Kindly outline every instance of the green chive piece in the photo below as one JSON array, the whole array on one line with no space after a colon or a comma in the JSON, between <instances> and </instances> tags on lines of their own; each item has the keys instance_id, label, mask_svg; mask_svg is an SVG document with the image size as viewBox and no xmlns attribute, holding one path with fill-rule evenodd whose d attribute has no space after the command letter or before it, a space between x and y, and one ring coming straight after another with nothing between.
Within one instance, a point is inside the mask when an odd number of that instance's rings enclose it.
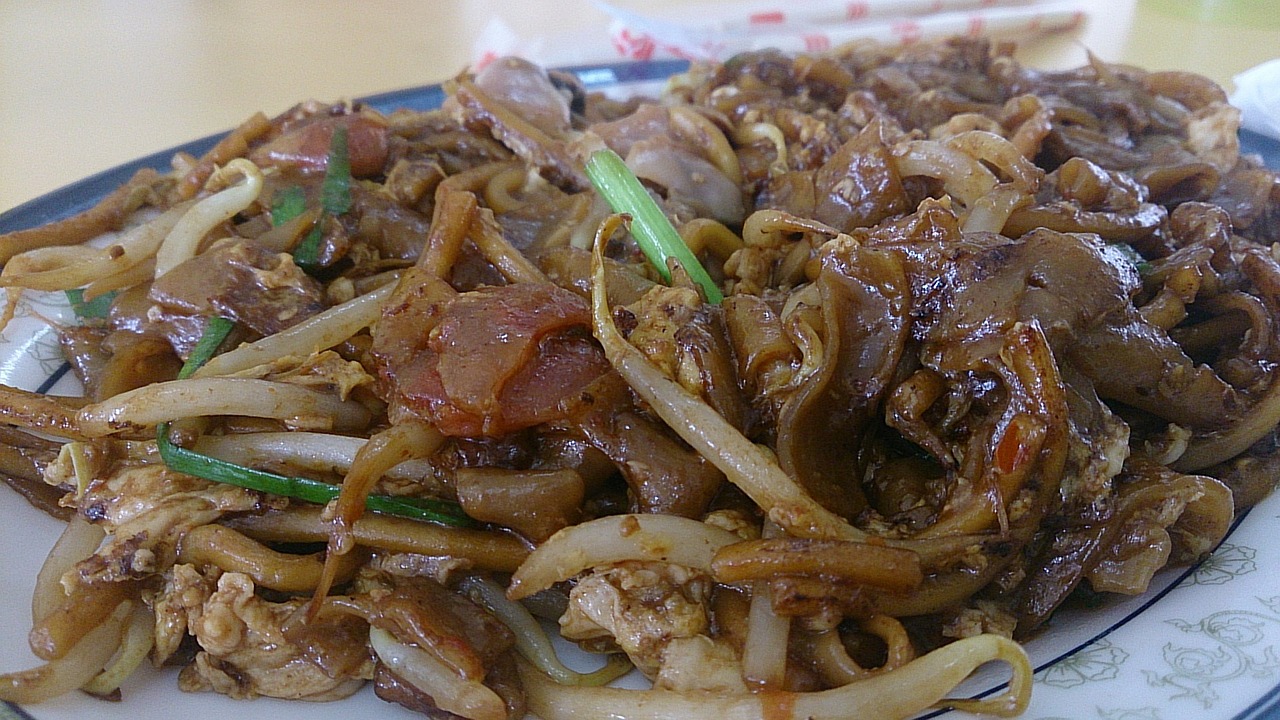
<instances>
[{"instance_id":1,"label":"green chive piece","mask_svg":"<svg viewBox=\"0 0 1280 720\"><path fill-rule=\"evenodd\" d=\"M321 205L325 212L335 216L344 214L351 208L352 202L351 190L352 176L351 176L347 129L343 127L336 127L332 135L327 161L325 177L321 187Z\"/></svg>"},{"instance_id":2,"label":"green chive piece","mask_svg":"<svg viewBox=\"0 0 1280 720\"><path fill-rule=\"evenodd\" d=\"M211 359L235 326L234 321L215 315L207 320L202 334L179 372L178 379L187 379L197 370Z\"/></svg>"},{"instance_id":3,"label":"green chive piece","mask_svg":"<svg viewBox=\"0 0 1280 720\"><path fill-rule=\"evenodd\" d=\"M329 141L329 159L324 171L324 182L320 187L320 206L331 215L341 215L351 208L351 156L347 151L347 128L334 128L333 136Z\"/></svg>"},{"instance_id":4,"label":"green chive piece","mask_svg":"<svg viewBox=\"0 0 1280 720\"><path fill-rule=\"evenodd\" d=\"M288 476L238 465L176 445L169 439L169 422L158 425L157 443L161 459L173 470L212 481L318 504L326 504L339 496L342 487L317 480ZM377 495L371 495L366 500L366 508L375 512L459 527L472 527L475 523L454 504L446 501Z\"/></svg>"},{"instance_id":5,"label":"green chive piece","mask_svg":"<svg viewBox=\"0 0 1280 720\"><path fill-rule=\"evenodd\" d=\"M1152 267L1150 263L1129 244L1122 242L1108 243L1124 256L1136 269L1140 276L1144 276L1151 272Z\"/></svg>"},{"instance_id":6,"label":"green chive piece","mask_svg":"<svg viewBox=\"0 0 1280 720\"><path fill-rule=\"evenodd\" d=\"M306 209L306 194L301 186L290 186L276 193L272 201L271 216L271 222L274 227L278 227L302 214Z\"/></svg>"},{"instance_id":7,"label":"green chive piece","mask_svg":"<svg viewBox=\"0 0 1280 720\"><path fill-rule=\"evenodd\" d=\"M338 127L333 132L327 159L325 176L321 186L321 207L326 215L337 216L346 213L351 207L353 203L351 188L352 181L346 128ZM320 252L323 235L321 222L317 222L315 226L294 250L293 254L296 265L309 272L313 272L319 269Z\"/></svg>"},{"instance_id":8,"label":"green chive piece","mask_svg":"<svg viewBox=\"0 0 1280 720\"><path fill-rule=\"evenodd\" d=\"M171 423L165 422L157 425L157 445L162 460L171 469L208 480L324 505L339 496L342 487L320 481L283 475L242 466L175 445L169 435ZM428 499L373 495L366 498L366 507L375 512L459 527L470 527L476 524L454 503ZM234 321L220 317L210 317L206 323L204 331L179 373L180 380L188 378L214 355L235 326Z\"/></svg>"},{"instance_id":9,"label":"green chive piece","mask_svg":"<svg viewBox=\"0 0 1280 720\"><path fill-rule=\"evenodd\" d=\"M586 172L594 187L615 212L629 214L632 218L631 231L644 255L666 281L670 281L668 258L674 258L703 291L709 303L718 304L724 299L720 290L639 181L616 153L607 148L593 153L586 164Z\"/></svg>"},{"instance_id":10,"label":"green chive piece","mask_svg":"<svg viewBox=\"0 0 1280 720\"><path fill-rule=\"evenodd\" d=\"M306 271L313 272L318 269L319 252L323 234L321 226L318 222L302 241L298 243L293 252L295 264Z\"/></svg>"},{"instance_id":11,"label":"green chive piece","mask_svg":"<svg viewBox=\"0 0 1280 720\"><path fill-rule=\"evenodd\" d=\"M78 288L64 291L73 312L78 319L108 319L111 304L117 293L114 291L102 294L90 301L84 301L84 290Z\"/></svg>"}]
</instances>

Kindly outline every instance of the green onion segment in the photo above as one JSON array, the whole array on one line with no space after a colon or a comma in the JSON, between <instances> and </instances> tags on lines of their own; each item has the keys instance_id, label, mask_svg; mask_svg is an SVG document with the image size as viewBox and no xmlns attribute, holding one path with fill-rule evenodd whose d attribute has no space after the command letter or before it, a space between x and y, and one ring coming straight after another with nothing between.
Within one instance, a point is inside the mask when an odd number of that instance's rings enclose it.
<instances>
[{"instance_id":1,"label":"green onion segment","mask_svg":"<svg viewBox=\"0 0 1280 720\"><path fill-rule=\"evenodd\" d=\"M338 127L333 130L327 159L325 176L321 186L321 206L325 214L336 217L347 212L353 204L351 189L352 180L348 147L347 130L343 127ZM300 267L310 272L318 269L320 248L323 235L321 222L316 225L298 245L293 252L295 263Z\"/></svg>"},{"instance_id":2,"label":"green onion segment","mask_svg":"<svg viewBox=\"0 0 1280 720\"><path fill-rule=\"evenodd\" d=\"M302 186L292 185L277 192L272 201L271 220L273 227L277 227L301 215L306 209L306 196Z\"/></svg>"},{"instance_id":3,"label":"green onion segment","mask_svg":"<svg viewBox=\"0 0 1280 720\"><path fill-rule=\"evenodd\" d=\"M200 337L178 374L178 379L187 379L216 354L218 348L226 339L235 325L233 321L227 318L215 316L208 319Z\"/></svg>"},{"instance_id":4,"label":"green onion segment","mask_svg":"<svg viewBox=\"0 0 1280 720\"><path fill-rule=\"evenodd\" d=\"M80 319L108 319L111 305L117 293L113 291L100 295L92 300L86 301L84 297L84 289L77 288L64 291L73 312Z\"/></svg>"},{"instance_id":5,"label":"green onion segment","mask_svg":"<svg viewBox=\"0 0 1280 720\"><path fill-rule=\"evenodd\" d=\"M339 126L335 128L332 134L326 166L326 172L321 188L321 205L325 212L336 216L346 213L353 203L350 189L352 181L348 144L347 128Z\"/></svg>"},{"instance_id":6,"label":"green onion segment","mask_svg":"<svg viewBox=\"0 0 1280 720\"><path fill-rule=\"evenodd\" d=\"M166 422L157 426L157 445L162 460L173 470L208 480L324 505L338 497L342 487L320 481L281 475L234 464L174 444L169 437L170 423ZM474 522L455 504L450 502L420 498L371 495L366 500L366 507L371 511L413 519L460 527L474 526ZM201 337L179 373L180 380L189 377L213 356L234 327L234 322L226 318L214 317L209 319Z\"/></svg>"},{"instance_id":7,"label":"green onion segment","mask_svg":"<svg viewBox=\"0 0 1280 720\"><path fill-rule=\"evenodd\" d=\"M160 456L171 469L213 481L324 505L338 497L341 487L320 481L283 475L241 466L175 445L168 437L169 423L159 425L157 440ZM370 495L366 500L366 508L375 512L455 526L470 526L475 524L452 503L421 498Z\"/></svg>"},{"instance_id":8,"label":"green onion segment","mask_svg":"<svg viewBox=\"0 0 1280 720\"><path fill-rule=\"evenodd\" d=\"M708 302L718 304L724 299L720 290L639 181L616 153L607 148L593 153L586 164L586 173L597 191L615 212L628 214L632 217L631 231L644 255L666 281L670 281L668 258L674 258L703 291Z\"/></svg>"}]
</instances>

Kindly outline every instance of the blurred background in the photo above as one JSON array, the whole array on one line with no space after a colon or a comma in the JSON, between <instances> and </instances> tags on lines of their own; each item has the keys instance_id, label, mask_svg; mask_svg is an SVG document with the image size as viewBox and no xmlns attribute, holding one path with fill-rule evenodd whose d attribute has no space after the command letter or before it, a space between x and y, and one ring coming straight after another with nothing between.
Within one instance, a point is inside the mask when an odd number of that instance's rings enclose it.
<instances>
[{"instance_id":1,"label":"blurred background","mask_svg":"<svg viewBox=\"0 0 1280 720\"><path fill-rule=\"evenodd\" d=\"M137 0L0 0L0 211L119 163L232 127L258 109L273 115L304 99L339 100L440 81L460 71L485 53L519 51L549 65L619 60L610 37L611 14L593 0L375 0L169 1L160 3ZM1035 68L1060 69L1084 64L1087 49L1106 61L1199 72L1230 88L1233 75L1280 54L1280 14L1271 0L1055 0L1055 5L1083 10L1085 19L1074 30L1045 35L1020 34L1019 58ZM671 0L609 0L612 8L678 17L689 5ZM700 16L715 15L716 5L731 13L735 0L698 0Z\"/></svg>"}]
</instances>

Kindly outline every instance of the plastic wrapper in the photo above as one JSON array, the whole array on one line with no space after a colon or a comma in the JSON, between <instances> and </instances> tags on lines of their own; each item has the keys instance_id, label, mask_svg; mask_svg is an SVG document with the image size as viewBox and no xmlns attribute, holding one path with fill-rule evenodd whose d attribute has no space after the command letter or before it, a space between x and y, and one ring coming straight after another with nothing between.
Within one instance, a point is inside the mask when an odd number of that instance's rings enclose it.
<instances>
[{"instance_id":1,"label":"plastic wrapper","mask_svg":"<svg viewBox=\"0 0 1280 720\"><path fill-rule=\"evenodd\" d=\"M1231 103L1242 111L1242 128L1280 141L1280 57L1266 62L1233 77L1236 89L1231 98Z\"/></svg>"},{"instance_id":2,"label":"plastic wrapper","mask_svg":"<svg viewBox=\"0 0 1280 720\"><path fill-rule=\"evenodd\" d=\"M477 68L503 55L519 55L547 66L672 59L722 61L739 52L771 48L792 52L819 52L865 38L895 45L926 41L954 35L984 36L1030 41L1039 34L1073 30L1086 20L1080 3L1069 0L800 0L744 0L740 2L697 2L652 9L635 2L595 0L596 18L587 23L579 22L558 36L526 36L514 18L492 17L476 44L472 57Z\"/></svg>"}]
</instances>

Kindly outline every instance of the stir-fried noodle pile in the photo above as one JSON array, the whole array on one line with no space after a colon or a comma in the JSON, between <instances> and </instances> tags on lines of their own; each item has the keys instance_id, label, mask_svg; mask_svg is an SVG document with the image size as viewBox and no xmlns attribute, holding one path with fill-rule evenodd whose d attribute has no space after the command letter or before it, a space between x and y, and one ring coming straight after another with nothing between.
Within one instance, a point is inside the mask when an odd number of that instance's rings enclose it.
<instances>
[{"instance_id":1,"label":"stir-fried noodle pile","mask_svg":"<svg viewBox=\"0 0 1280 720\"><path fill-rule=\"evenodd\" d=\"M1204 77L1102 64L1052 74L1028 70L982 41L898 49L864 45L816 57L757 52L674 77L660 99L617 100L585 93L574 78L510 58L450 82L442 109L381 114L365 107L304 103L277 117L254 116L200 158L178 154L170 172L144 171L83 215L0 238L10 313L21 292L68 292L82 319L58 332L86 396L50 397L3 387L3 475L33 502L69 522L38 577L30 645L46 665L0 677L0 697L26 704L78 689L110 697L141 662L179 666L178 687L244 697L339 700L371 681L379 697L436 717L894 717L938 705L1015 715L1028 703L1031 667L1019 644L1064 605L1144 592L1157 570L1201 559L1276 482L1280 389L1271 370L1280 358L1280 193L1276 175L1238 152L1238 114ZM947 698L973 669L995 659L1013 668L1007 689L982 701ZM562 666L543 629L555 622L564 638L605 657L596 673ZM635 666L653 690L603 687Z\"/></svg>"}]
</instances>

